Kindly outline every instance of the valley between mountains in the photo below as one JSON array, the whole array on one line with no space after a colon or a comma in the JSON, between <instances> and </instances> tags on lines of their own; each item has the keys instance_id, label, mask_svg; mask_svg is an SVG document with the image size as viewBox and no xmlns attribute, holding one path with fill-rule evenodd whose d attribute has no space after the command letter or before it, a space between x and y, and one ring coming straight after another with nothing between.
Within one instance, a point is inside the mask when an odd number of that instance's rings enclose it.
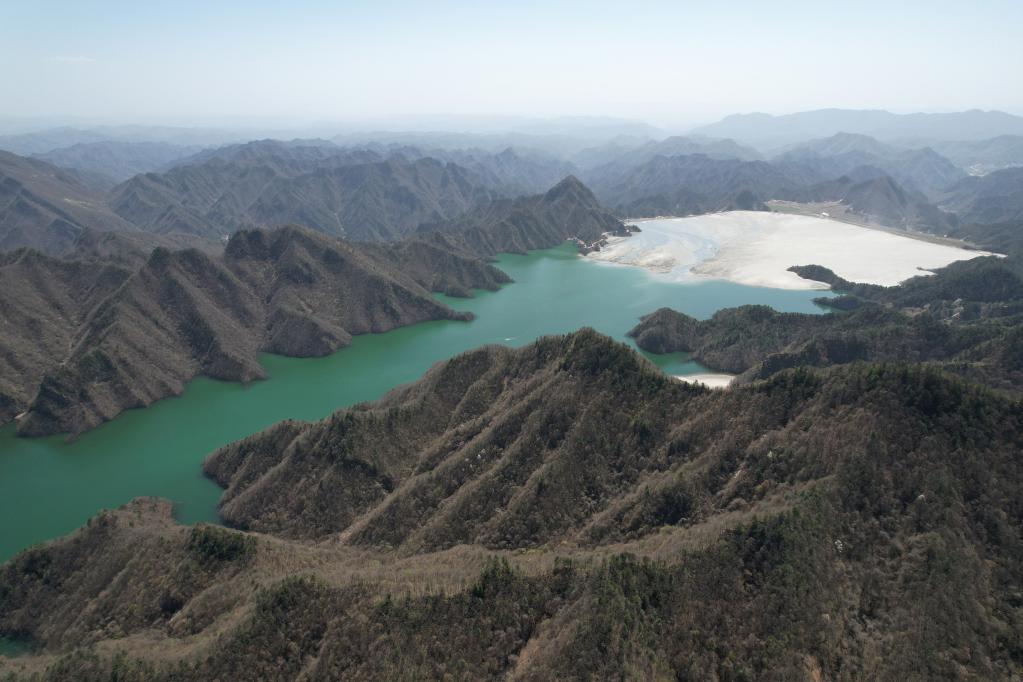
<instances>
[{"instance_id":1,"label":"valley between mountains","mask_svg":"<svg viewBox=\"0 0 1023 682\"><path fill-rule=\"evenodd\" d=\"M1023 669L1023 402L1023 124L996 112L963 112L947 118L827 110L783 117L734 116L686 136L385 132L324 138L236 140L179 131L55 130L1 137L0 207L0 561L0 677L37 680L630 679L736 680L1017 679ZM716 389L686 379L718 377Z\"/></svg>"}]
</instances>

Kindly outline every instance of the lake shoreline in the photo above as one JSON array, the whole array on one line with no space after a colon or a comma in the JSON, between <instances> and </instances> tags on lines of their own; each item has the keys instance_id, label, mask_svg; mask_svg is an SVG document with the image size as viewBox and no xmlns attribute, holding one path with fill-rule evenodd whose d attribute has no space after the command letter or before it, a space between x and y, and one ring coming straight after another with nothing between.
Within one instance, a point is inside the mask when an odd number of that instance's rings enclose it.
<instances>
[{"instance_id":1,"label":"lake shoreline","mask_svg":"<svg viewBox=\"0 0 1023 682\"><path fill-rule=\"evenodd\" d=\"M820 293L753 288L722 282L679 283L659 279L638 268L607 268L580 256L568 243L553 249L522 255L500 255L497 264L516 281L496 291L476 291L473 298L438 297L453 309L477 313L473 321L437 320L354 337L351 345L326 357L292 358L264 353L258 359L269 378L246 385L200 377L187 383L181 395L160 400L145 408L130 410L69 442L60 436L17 438L13 423L0 429L0 530L0 563L31 545L73 532L101 509L118 507L139 496L161 497L173 501L175 517L184 523L218 522L217 505L223 490L202 473L202 462L211 451L286 419L317 420L353 404L377 399L395 387L416 380L434 364L481 345L525 346L539 336L574 332L587 326L635 348L627 333L643 316L665 305L704 320L719 309L757 303L792 312L824 312L814 301ZM670 377L711 372L683 354L642 354ZM61 504L41 504L43 499L58 499Z\"/></svg>"},{"instance_id":2,"label":"lake shoreline","mask_svg":"<svg viewBox=\"0 0 1023 682\"><path fill-rule=\"evenodd\" d=\"M820 217L778 212L732 211L681 218L631 220L642 229L628 238L612 237L604 249L584 256L591 261L636 266L663 277L680 282L723 280L743 285L792 290L826 290L827 284L802 278L787 269L793 266L814 264L827 267L848 281L893 286L914 276L931 274L933 270L957 261L995 254L917 239L907 236Z\"/></svg>"}]
</instances>

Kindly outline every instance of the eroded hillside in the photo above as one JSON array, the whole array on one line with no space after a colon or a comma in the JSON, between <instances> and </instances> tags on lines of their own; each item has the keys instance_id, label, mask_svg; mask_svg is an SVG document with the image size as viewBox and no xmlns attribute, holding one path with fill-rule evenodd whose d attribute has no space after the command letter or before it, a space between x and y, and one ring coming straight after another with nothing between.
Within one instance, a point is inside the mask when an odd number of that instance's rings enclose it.
<instances>
[{"instance_id":1,"label":"eroded hillside","mask_svg":"<svg viewBox=\"0 0 1023 682\"><path fill-rule=\"evenodd\" d=\"M319 423L284 423L212 455L207 468L226 486L224 508L229 520L261 532L179 527L166 504L147 500L101 515L68 539L22 553L2 570L0 632L34 638L38 653L9 664L56 679L113 673L132 679L457 677L462 679L636 677L815 679L887 678L915 673L936 677L1010 678L1020 672L1013 638L1019 616L1009 607L1023 570L1019 497L1020 404L932 369L900 365L862 365L825 371L790 370L762 383L725 392L689 387L662 375L626 347L586 330L514 350L486 348L461 355L376 403L345 410Z\"/></svg>"}]
</instances>

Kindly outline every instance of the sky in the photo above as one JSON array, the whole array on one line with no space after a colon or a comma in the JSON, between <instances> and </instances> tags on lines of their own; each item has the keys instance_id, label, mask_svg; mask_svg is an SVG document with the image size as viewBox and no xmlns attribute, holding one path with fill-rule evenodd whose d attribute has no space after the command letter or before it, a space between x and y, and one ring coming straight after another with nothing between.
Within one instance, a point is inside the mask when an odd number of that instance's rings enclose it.
<instances>
[{"instance_id":1,"label":"sky","mask_svg":"<svg viewBox=\"0 0 1023 682\"><path fill-rule=\"evenodd\" d=\"M382 121L430 116L608 116L643 120L662 127L679 128L710 122L730 113L761 111L777 114L825 107L882 108L897 112L997 109L1023 115L1023 0L806 2L684 1L501 2L442 0L354 2L178 0L174 2L69 0L0 0L0 117L30 121L80 120L89 122L204 125L234 121L297 123Z\"/></svg>"}]
</instances>

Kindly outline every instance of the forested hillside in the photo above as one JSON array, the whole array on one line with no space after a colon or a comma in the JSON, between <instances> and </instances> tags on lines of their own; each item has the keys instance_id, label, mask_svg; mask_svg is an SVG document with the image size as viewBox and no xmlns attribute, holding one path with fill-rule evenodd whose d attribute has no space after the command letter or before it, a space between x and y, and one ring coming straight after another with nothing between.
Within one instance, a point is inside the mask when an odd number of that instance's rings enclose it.
<instances>
[{"instance_id":1,"label":"forested hillside","mask_svg":"<svg viewBox=\"0 0 1023 682\"><path fill-rule=\"evenodd\" d=\"M1023 273L1018 258L987 257L952 264L932 276L916 277L894 288L848 282L819 266L793 267L799 275L825 282L844 295L818 301L834 310L826 315L779 313L761 305L722 310L704 322L666 308L646 316L630 333L642 349L657 353L685 351L712 369L739 375L739 383L763 379L789 368L805 366L822 367L864 362L907 362L928 364L1018 395L1023 386Z\"/></svg>"},{"instance_id":2,"label":"forested hillside","mask_svg":"<svg viewBox=\"0 0 1023 682\"><path fill-rule=\"evenodd\" d=\"M495 288L508 277L477 259L454 254L435 260L436 270L403 271L400 253L367 251L301 228L236 233L221 257L193 249L176 251L159 247L138 267L86 260L64 260L25 250L8 255L0 265L0 296L7 321L0 340L6 367L0 387L0 420L7 422L19 413L19 432L29 435L69 432L76 435L128 409L182 392L185 382L199 374L227 380L248 382L265 376L257 355L266 351L295 356L322 356L348 344L353 334L383 331L422 320L465 318L435 300L427 287L443 286L464 291L477 287Z\"/></svg>"},{"instance_id":3,"label":"forested hillside","mask_svg":"<svg viewBox=\"0 0 1023 682\"><path fill-rule=\"evenodd\" d=\"M1008 679L1020 673L1013 597L1023 569L1018 450L1023 443L1020 404L932 369L900 364L783 372L764 383L723 392L690 387L664 376L626 347L586 330L518 349L480 349L443 363L414 385L314 424L285 423L213 455L208 470L228 487L223 501L228 519L257 533L178 526L164 504L145 500L98 517L72 537L22 554L2 569L0 632L30 637L42 649L28 660L50 680L115 675L120 679L266 678L375 679L405 675L470 679L710 678L853 679L911 676Z\"/></svg>"}]
</instances>

